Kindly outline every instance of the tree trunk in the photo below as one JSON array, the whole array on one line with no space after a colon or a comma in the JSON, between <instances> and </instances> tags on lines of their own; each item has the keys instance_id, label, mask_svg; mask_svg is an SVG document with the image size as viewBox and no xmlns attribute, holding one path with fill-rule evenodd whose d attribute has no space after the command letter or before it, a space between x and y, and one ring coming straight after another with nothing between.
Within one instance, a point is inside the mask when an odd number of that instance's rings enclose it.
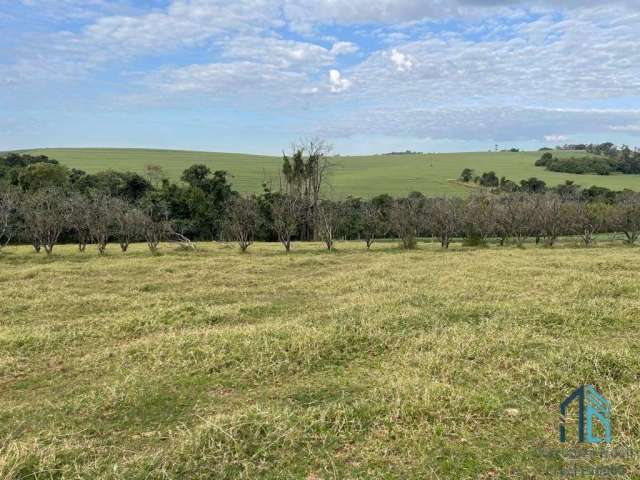
<instances>
[{"instance_id":1,"label":"tree trunk","mask_svg":"<svg viewBox=\"0 0 640 480\"><path fill-rule=\"evenodd\" d=\"M241 251L241 253L246 253L247 250L250 244L249 243L247 239L243 238L242 238L238 241Z\"/></svg>"},{"instance_id":2,"label":"tree trunk","mask_svg":"<svg viewBox=\"0 0 640 480\"><path fill-rule=\"evenodd\" d=\"M332 234L327 235L327 239L325 241L328 251L331 252L333 249L333 243L334 243Z\"/></svg>"},{"instance_id":3,"label":"tree trunk","mask_svg":"<svg viewBox=\"0 0 640 480\"><path fill-rule=\"evenodd\" d=\"M147 239L148 248L152 254L156 254L158 250L159 242L153 239Z\"/></svg>"}]
</instances>

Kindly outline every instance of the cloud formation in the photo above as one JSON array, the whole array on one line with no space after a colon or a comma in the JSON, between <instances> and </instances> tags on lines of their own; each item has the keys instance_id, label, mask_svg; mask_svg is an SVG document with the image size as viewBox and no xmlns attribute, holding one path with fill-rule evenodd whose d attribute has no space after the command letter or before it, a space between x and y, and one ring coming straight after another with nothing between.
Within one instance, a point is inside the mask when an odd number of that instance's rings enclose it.
<instances>
[{"instance_id":1,"label":"cloud formation","mask_svg":"<svg viewBox=\"0 0 640 480\"><path fill-rule=\"evenodd\" d=\"M329 71L330 91L334 93L339 93L344 91L350 88L352 83L349 79L343 78L340 72L335 69Z\"/></svg>"},{"instance_id":2,"label":"cloud formation","mask_svg":"<svg viewBox=\"0 0 640 480\"><path fill-rule=\"evenodd\" d=\"M594 0L510 0L429 0L149 0L143 3L132 0L18 0L5 4L0 0L0 26L10 28L16 38L0 47L0 64L2 71L0 101L23 102L66 92L65 107L84 94L80 103L88 104L92 95L112 96L115 106L132 101L131 109L152 105L224 105L230 109L250 106L271 111L275 122L303 108L316 118L312 128L333 135L394 135L400 137L463 139L529 139L556 143L577 135L640 137L640 13L640 0L615 0L604 5Z\"/></svg>"},{"instance_id":3,"label":"cloud formation","mask_svg":"<svg viewBox=\"0 0 640 480\"><path fill-rule=\"evenodd\" d=\"M536 141L555 144L562 143L575 136L593 135L601 132L627 130L635 125L640 125L640 110L580 109L562 109L507 107L492 107L443 108L427 109L420 108L406 109L366 109L352 114L333 125L324 129L323 134L333 137L341 137L359 134L413 137L420 139L443 139L463 141L492 140L497 141ZM565 134L555 134L562 130Z\"/></svg>"},{"instance_id":4,"label":"cloud formation","mask_svg":"<svg viewBox=\"0 0 640 480\"><path fill-rule=\"evenodd\" d=\"M412 103L416 97L426 100L489 98L508 98L545 100L563 98L588 99L618 97L640 92L640 38L637 34L640 29L640 16L621 18L609 23L596 23L580 17L558 21L545 16L535 21L518 23L511 26L506 34L498 38L490 32L482 38L470 39L466 32L456 32L445 35L427 34L421 39L406 43L402 48L374 54L348 72L363 88L372 94L396 89ZM400 77L389 66L389 57L399 70L411 73ZM414 62L410 58L419 59Z\"/></svg>"},{"instance_id":5,"label":"cloud formation","mask_svg":"<svg viewBox=\"0 0 640 480\"><path fill-rule=\"evenodd\" d=\"M497 15L518 16L525 10L540 12L575 11L587 8L592 9L603 5L595 0L535 0L531 1L519 0L452 0L446 1L432 0L291 0L284 2L284 11L289 21L306 24L327 23L337 23L349 25L365 23L392 24L429 20L434 21L449 19L468 19L489 17ZM640 0L614 0L606 3L606 8L621 8L632 12L640 7Z\"/></svg>"},{"instance_id":6,"label":"cloud formation","mask_svg":"<svg viewBox=\"0 0 640 480\"><path fill-rule=\"evenodd\" d=\"M402 72L406 71L411 70L414 65L413 60L409 56L402 53L395 49L392 49L390 58L392 62L396 65L397 70Z\"/></svg>"}]
</instances>

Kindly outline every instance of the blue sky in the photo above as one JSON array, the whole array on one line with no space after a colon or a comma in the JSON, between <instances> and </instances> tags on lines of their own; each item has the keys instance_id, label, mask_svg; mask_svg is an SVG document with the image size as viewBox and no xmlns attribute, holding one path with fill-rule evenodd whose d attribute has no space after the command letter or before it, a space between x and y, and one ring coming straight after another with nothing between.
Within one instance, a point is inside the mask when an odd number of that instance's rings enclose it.
<instances>
[{"instance_id":1,"label":"blue sky","mask_svg":"<svg viewBox=\"0 0 640 480\"><path fill-rule=\"evenodd\" d=\"M35 147L79 146L176 148L277 154L298 138L316 136L325 137L339 154L379 153L393 150L448 151L488 150L496 143L504 147L537 148L543 145L608 141L640 146L640 1L596 1L440 0L0 0L0 150Z\"/></svg>"}]
</instances>

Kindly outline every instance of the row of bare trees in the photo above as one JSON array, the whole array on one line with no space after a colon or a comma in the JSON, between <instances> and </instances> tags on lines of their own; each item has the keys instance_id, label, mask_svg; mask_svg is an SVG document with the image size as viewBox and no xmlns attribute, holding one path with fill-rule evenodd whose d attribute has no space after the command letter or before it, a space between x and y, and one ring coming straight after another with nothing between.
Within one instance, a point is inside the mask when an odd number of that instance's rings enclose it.
<instances>
[{"instance_id":1,"label":"row of bare trees","mask_svg":"<svg viewBox=\"0 0 640 480\"><path fill-rule=\"evenodd\" d=\"M448 248L454 237L463 237L468 244L484 244L491 238L497 238L501 246L511 241L520 247L528 238L535 238L537 244L541 241L552 247L561 236L579 236L585 245L591 245L598 233L611 232L622 232L629 244L635 244L640 235L640 193L627 193L615 204L596 202L586 202L564 198L554 193L541 194L513 193L503 195L479 194L464 200L457 198L409 198L396 201L392 210L391 221L391 231L401 238L405 247L409 248L415 244L415 237L420 235L437 237L443 248Z\"/></svg>"},{"instance_id":2,"label":"row of bare trees","mask_svg":"<svg viewBox=\"0 0 640 480\"><path fill-rule=\"evenodd\" d=\"M529 237L552 247L561 236L579 236L585 245L591 245L600 232L622 232L628 245L640 240L640 193L627 192L614 203L586 202L564 197L554 193L532 194L519 192L499 195L479 194L467 198L428 198L416 193L405 198L361 201L352 198L344 201L323 200L285 193L274 194L266 207L262 197L233 195L224 205L221 221L224 240L236 241L244 253L261 232L268 231L281 242L286 252L290 251L294 240L304 239L311 225L316 240L322 241L330 252L338 239L362 239L368 248L379 238L397 237L405 249L415 248L419 237L435 237L445 249L455 238L463 238L468 245L482 245L495 238L501 246L510 243L521 246ZM156 252L161 241L174 237L188 244L188 240L174 231L164 210L157 206L137 206L104 193L70 194L55 188L45 188L32 193L0 192L0 248L15 238L30 243L38 253L42 248L49 255L63 236L66 242L72 236L82 253L92 243L102 255L110 242L117 242L124 253L131 242L144 240L152 252Z\"/></svg>"},{"instance_id":3,"label":"row of bare trees","mask_svg":"<svg viewBox=\"0 0 640 480\"><path fill-rule=\"evenodd\" d=\"M534 194L520 192L502 195L476 194L467 199L457 198L429 198L419 195L390 200L386 203L320 200L312 211L298 196L278 195L271 206L268 225L275 233L287 252L291 249L292 240L300 235L302 226L312 223L318 240L323 241L330 252L339 238L361 238L369 249L377 238L397 237L405 249L415 248L418 237L432 237L437 239L443 248L448 248L454 238L463 238L465 243L472 245L486 244L489 239L497 239L500 245L511 243L521 246L529 237L552 247L561 236L578 236L587 247L594 242L597 234L607 232L622 232L628 244L635 244L640 237L640 194L629 192L621 197L617 203L586 202L565 198L554 193ZM246 251L253 241L261 223L266 220L260 216L258 202L252 197L236 197L226 208L225 228L227 239L237 241L242 251ZM309 212L313 212L313 218L309 218Z\"/></svg>"},{"instance_id":4,"label":"row of bare trees","mask_svg":"<svg viewBox=\"0 0 640 480\"><path fill-rule=\"evenodd\" d=\"M102 192L96 192L88 195L70 194L58 188L50 187L30 193L11 191L0 191L0 245L4 246L15 237L32 244L36 252L43 250L50 255L63 234L72 233L80 252L84 252L89 243L96 245L98 252L102 255L110 242L117 242L124 253L132 241L145 240L151 252L156 252L161 241L171 233L169 220L151 207L144 209Z\"/></svg>"},{"instance_id":5,"label":"row of bare trees","mask_svg":"<svg viewBox=\"0 0 640 480\"><path fill-rule=\"evenodd\" d=\"M542 195L534 195L518 193L498 197L489 195L476 195L465 201L458 198L441 198L429 199L413 197L397 200L392 208L391 221L391 229L402 241L405 248L414 248L417 236L431 236L437 238L443 248L448 248L452 240L457 237L463 237L468 244L485 244L489 238L497 238L502 246L510 239L517 245L522 245L527 238L534 237L538 240L544 239L548 245L553 245L559 236L581 233L582 219L580 214L586 209L590 211L592 207L578 202L564 200L554 194ZM592 234L588 239L589 244L593 238Z\"/></svg>"}]
</instances>

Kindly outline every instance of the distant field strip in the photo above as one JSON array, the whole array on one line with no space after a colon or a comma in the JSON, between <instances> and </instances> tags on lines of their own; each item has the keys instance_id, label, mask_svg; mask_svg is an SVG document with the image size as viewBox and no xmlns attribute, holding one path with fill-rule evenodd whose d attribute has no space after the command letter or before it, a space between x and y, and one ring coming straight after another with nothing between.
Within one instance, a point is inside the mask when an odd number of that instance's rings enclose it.
<instances>
[{"instance_id":1,"label":"distant field strip","mask_svg":"<svg viewBox=\"0 0 640 480\"><path fill-rule=\"evenodd\" d=\"M565 174L547 171L542 167L534 167L534 161L541 156L541 152L528 152L514 153L476 152L451 154L348 156L332 158L333 168L325 194L337 197L353 196L369 197L382 193L405 195L412 191L420 191L429 195L451 194L466 195L470 189L455 182L464 168L471 168L478 174L493 170L499 177L503 176L515 181L535 176L553 186L570 180L585 187L595 185L618 190L627 189L640 190L640 175L614 175L608 176ZM173 180L177 180L184 169L195 163L204 163L214 170L226 170L233 175L232 181L236 188L243 192L261 192L263 181L271 181L276 188L279 184L279 173L282 161L279 157L224 153L136 149L43 149L30 152L47 155L60 161L67 166L84 170L90 173L108 169L143 172L145 165L153 164L162 166ZM559 151L555 153L560 157L585 154L580 152Z\"/></svg>"}]
</instances>

